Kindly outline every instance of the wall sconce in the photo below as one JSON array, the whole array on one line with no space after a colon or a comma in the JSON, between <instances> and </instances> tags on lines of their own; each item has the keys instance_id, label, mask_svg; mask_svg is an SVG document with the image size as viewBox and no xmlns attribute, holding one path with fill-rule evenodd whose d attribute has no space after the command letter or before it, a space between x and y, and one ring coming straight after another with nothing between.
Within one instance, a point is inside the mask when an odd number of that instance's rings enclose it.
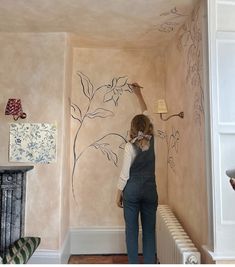
<instances>
[{"instance_id":1,"label":"wall sconce","mask_svg":"<svg viewBox=\"0 0 235 267\"><path fill-rule=\"evenodd\" d=\"M8 100L5 110L5 115L13 115L14 120L18 120L18 118L25 119L27 115L23 112L22 108L21 101L20 99L8 99Z\"/></svg>"},{"instance_id":2,"label":"wall sconce","mask_svg":"<svg viewBox=\"0 0 235 267\"><path fill-rule=\"evenodd\" d=\"M159 99L157 102L157 108L156 113L159 114L160 114L160 116L161 120L166 121L175 116L177 116L181 118L184 118L184 112L181 112L177 114L170 115L169 117L165 118L163 118L162 114L164 114L168 112L165 100L163 99Z\"/></svg>"}]
</instances>

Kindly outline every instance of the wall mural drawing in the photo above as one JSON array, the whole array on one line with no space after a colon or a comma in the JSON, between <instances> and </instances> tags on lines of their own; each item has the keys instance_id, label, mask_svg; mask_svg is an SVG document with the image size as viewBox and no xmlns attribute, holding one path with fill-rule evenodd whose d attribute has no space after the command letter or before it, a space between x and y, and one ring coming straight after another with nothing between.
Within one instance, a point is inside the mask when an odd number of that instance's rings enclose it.
<instances>
[{"instance_id":1,"label":"wall mural drawing","mask_svg":"<svg viewBox=\"0 0 235 267\"><path fill-rule=\"evenodd\" d=\"M169 11L170 12L165 12L159 15L162 16L163 16L167 18L167 20L162 23L158 26L158 31L164 32L166 33L174 31L175 27L181 24L181 18L184 17L189 16L187 15L181 14L177 9L175 6L174 8Z\"/></svg>"},{"instance_id":2,"label":"wall mural drawing","mask_svg":"<svg viewBox=\"0 0 235 267\"><path fill-rule=\"evenodd\" d=\"M163 17L164 17L164 21L162 23L153 25L149 30L144 33L147 34L151 33L155 31L159 31L165 33L170 33L174 31L176 27L180 25L182 23L182 19L183 17L187 17L189 15L185 15L181 13L180 13L176 7L175 7L168 11L160 14L161 19Z\"/></svg>"},{"instance_id":3,"label":"wall mural drawing","mask_svg":"<svg viewBox=\"0 0 235 267\"><path fill-rule=\"evenodd\" d=\"M166 141L167 149L167 164L169 165L173 172L176 172L175 168L176 168L175 160L174 159L174 155L178 153L178 146L180 139L180 132L173 127L170 135L165 131L159 130L157 130L157 137L158 137Z\"/></svg>"},{"instance_id":4,"label":"wall mural drawing","mask_svg":"<svg viewBox=\"0 0 235 267\"><path fill-rule=\"evenodd\" d=\"M200 25L199 20L199 7L194 10L192 17L192 20L189 21L182 26L179 31L178 45L178 49L184 53L186 57L187 62L187 67L186 80L188 85L195 91L194 96L194 118L195 122L201 126L204 115L204 95L202 79L202 42L202 34Z\"/></svg>"},{"instance_id":5,"label":"wall mural drawing","mask_svg":"<svg viewBox=\"0 0 235 267\"><path fill-rule=\"evenodd\" d=\"M95 97L98 92L102 92L103 96L102 102L104 104L108 102L112 103L117 108L120 97L126 92L132 93L133 92L131 84L127 83L128 79L126 76L120 77L116 77L112 79L111 83L102 85L96 88L94 86L91 81L86 75L79 71L78 70L77 74L80 79L83 94L87 100L87 106L83 111L76 103L71 103L71 117L78 122L78 127L74 136L73 145L73 156L72 179L72 189L73 197L76 203L75 191L74 184L74 180L75 170L78 164L81 157L88 149L93 148L101 151L104 156L116 166L117 166L118 162L118 156L112 147L110 142L106 141L108 137L114 137L118 138L120 142L119 148L123 149L125 144L127 141L127 134L125 137L121 134L113 132L110 132L98 138L80 152L78 148L79 144L79 140L78 135L84 125L85 120L90 119L102 118L102 119L114 116L114 111L100 107L93 109L91 105Z\"/></svg>"}]
</instances>

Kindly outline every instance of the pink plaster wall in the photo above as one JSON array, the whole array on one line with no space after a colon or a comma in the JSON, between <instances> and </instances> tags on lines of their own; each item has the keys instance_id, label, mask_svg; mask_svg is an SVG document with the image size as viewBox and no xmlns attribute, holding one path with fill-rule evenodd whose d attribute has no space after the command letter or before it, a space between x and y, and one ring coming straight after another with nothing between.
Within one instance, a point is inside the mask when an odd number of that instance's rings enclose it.
<instances>
[{"instance_id":1,"label":"pink plaster wall","mask_svg":"<svg viewBox=\"0 0 235 267\"><path fill-rule=\"evenodd\" d=\"M204 148L204 118L202 102L203 92L201 85L202 74L201 20L203 12L201 7L188 21L187 27L196 38L190 41L190 36L185 33L185 27L181 29L164 54L162 50L149 49L133 50L115 49L75 48L71 50L70 40L66 34L0 34L0 74L0 113L4 114L4 110L7 99L13 96L21 98L24 109L28 116L25 122L40 122L57 123L58 130L57 147L57 162L49 165L35 165L33 170L29 173L27 181L26 234L42 236L42 242L40 248L56 250L62 246L69 227L116 227L123 226L123 211L115 206L116 187L124 152L118 148L121 142L119 137L111 135L103 141L109 144L118 157L117 167L107 159L107 155L99 150L88 146L108 133L117 133L126 136L132 117L141 111L134 95L124 91L120 96L117 107L112 100L104 104L103 99L108 87L101 89L93 100L89 109L103 108L112 112L112 117L85 119L79 132L75 150L77 156L82 153L77 163L72 182L71 175L73 168L73 141L81 123L70 116L69 98L71 94L71 103L80 107L83 116L88 105L88 98L83 95L81 81L76 71L80 71L88 77L82 81L95 87L111 84L113 78L126 76L129 82L137 81L144 87L143 92L155 129L156 150L157 182L160 203L169 203L198 247L207 242L207 203ZM0 165L13 165L8 162L9 124L13 119L4 115L0 119ZM174 118L164 123L154 111L156 102L158 98L166 98L170 114L184 110L185 119ZM199 66L199 71L195 73L191 66ZM195 47L188 49L193 42ZM80 116L78 112L75 116Z\"/></svg>"},{"instance_id":2,"label":"pink plaster wall","mask_svg":"<svg viewBox=\"0 0 235 267\"><path fill-rule=\"evenodd\" d=\"M64 171L65 168L69 169L68 162L65 162L65 154L68 153L68 149L64 147L64 140L68 146L68 140L69 134L63 129L67 127L68 133L69 125L66 120L68 112L64 109L68 104L64 97L67 96L68 84L65 80L65 58L66 38L66 34L33 34L24 33L20 34L0 34L0 73L1 73L0 86L0 165L32 165L34 164L8 163L8 156L9 123L14 122L12 117L3 115L7 99L13 97L21 98L23 107L28 116L24 121L20 119L20 122L49 123L57 123L57 161L48 165L44 164L35 164L33 170L29 172L27 178L26 211L26 235L40 236L42 239L40 248L56 250L60 248L61 231L64 235L64 229L68 227L68 222L66 222L66 216L61 222L61 195L67 188L60 189L68 177L68 171ZM69 217L68 213L63 206L63 214ZM69 202L64 200L67 206Z\"/></svg>"},{"instance_id":3,"label":"pink plaster wall","mask_svg":"<svg viewBox=\"0 0 235 267\"><path fill-rule=\"evenodd\" d=\"M116 206L115 200L116 196L116 188L122 161L123 151L118 148L120 144L120 138L114 136L110 136L102 141L109 143L117 155L119 160L116 167L99 149L91 148L85 149L93 142L108 133L113 132L126 136L127 130L129 130L131 120L134 115L140 113L140 108L137 99L133 94L124 91L120 98L117 106L115 106L113 101L103 103L103 97L108 88L99 90L91 103L90 111L94 111L97 107L111 110L114 113L112 117L103 118L85 119L79 132L77 145L75 150L77 155L84 151L78 161L76 167L72 184L75 196L71 195L71 227L114 227L123 225L123 217L122 210ZM165 78L164 68L165 58L159 54L149 50L98 49L80 48L74 50L73 76L72 93L72 102L79 106L83 116L88 106L89 100L82 92L81 80L76 73L80 71L88 77L95 89L102 85L110 84L114 77L127 76L129 82L137 81L144 87L143 94L153 121L156 132L164 126L160 120L158 115L153 114L154 104L159 97L165 96L164 86ZM157 177L160 199L162 202L166 201L166 186L165 144L156 137L157 149L158 153L157 158ZM76 133L80 126L80 122L72 118L71 130L71 151L73 151L73 143ZM73 154L70 162L73 164Z\"/></svg>"},{"instance_id":4,"label":"pink plaster wall","mask_svg":"<svg viewBox=\"0 0 235 267\"><path fill-rule=\"evenodd\" d=\"M172 208L188 233L202 253L202 260L205 261L205 255L201 247L203 244L207 244L208 232L208 225L206 177L205 163L204 110L204 90L206 90L203 86L203 68L202 31L202 21L204 13L203 3L201 0L201 4L195 8L194 12L185 24L178 32L174 40L169 46L166 53L166 98L170 114L184 111L185 117L183 120L179 118L173 118L166 123L168 134L175 133L179 138L178 142L173 138L174 149L171 150L175 166L173 167L168 164L168 193L169 203Z\"/></svg>"}]
</instances>

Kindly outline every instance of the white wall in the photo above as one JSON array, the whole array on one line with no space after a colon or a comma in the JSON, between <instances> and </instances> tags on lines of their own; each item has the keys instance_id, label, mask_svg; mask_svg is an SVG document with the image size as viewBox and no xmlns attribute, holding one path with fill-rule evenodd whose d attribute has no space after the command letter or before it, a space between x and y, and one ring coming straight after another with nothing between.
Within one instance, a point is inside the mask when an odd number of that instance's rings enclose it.
<instances>
[{"instance_id":1,"label":"white wall","mask_svg":"<svg viewBox=\"0 0 235 267\"><path fill-rule=\"evenodd\" d=\"M235 168L234 154L235 148L235 107L234 103L235 95L235 79L234 81L235 68L235 0L226 1L218 0L208 0L209 46L210 107L211 121L211 173L212 195L211 204L213 212L211 227L213 227L213 238L214 242L211 253L213 259L218 263L235 262L235 213L232 203L235 203L235 194L229 183L229 179L224 172L228 169Z\"/></svg>"}]
</instances>

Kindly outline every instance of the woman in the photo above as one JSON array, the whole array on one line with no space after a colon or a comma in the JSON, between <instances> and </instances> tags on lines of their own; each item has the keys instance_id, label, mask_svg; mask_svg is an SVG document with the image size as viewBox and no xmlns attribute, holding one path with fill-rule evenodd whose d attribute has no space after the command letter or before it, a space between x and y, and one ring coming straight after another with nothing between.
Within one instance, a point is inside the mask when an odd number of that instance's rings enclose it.
<instances>
[{"instance_id":1,"label":"woman","mask_svg":"<svg viewBox=\"0 0 235 267\"><path fill-rule=\"evenodd\" d=\"M124 208L124 215L126 230L126 243L129 263L134 264L138 264L138 249L139 215L140 213L142 227L144 264L155 264L156 244L156 236L155 232L156 220L156 212L158 201L155 178L155 160L154 143L153 126L148 117L142 114L136 116L132 119L130 133L130 141L125 145L123 164L118 184L117 199L117 205ZM132 83L133 90L139 101L142 111L142 112L146 113L146 106L140 90L141 87L136 83Z\"/></svg>"}]
</instances>

